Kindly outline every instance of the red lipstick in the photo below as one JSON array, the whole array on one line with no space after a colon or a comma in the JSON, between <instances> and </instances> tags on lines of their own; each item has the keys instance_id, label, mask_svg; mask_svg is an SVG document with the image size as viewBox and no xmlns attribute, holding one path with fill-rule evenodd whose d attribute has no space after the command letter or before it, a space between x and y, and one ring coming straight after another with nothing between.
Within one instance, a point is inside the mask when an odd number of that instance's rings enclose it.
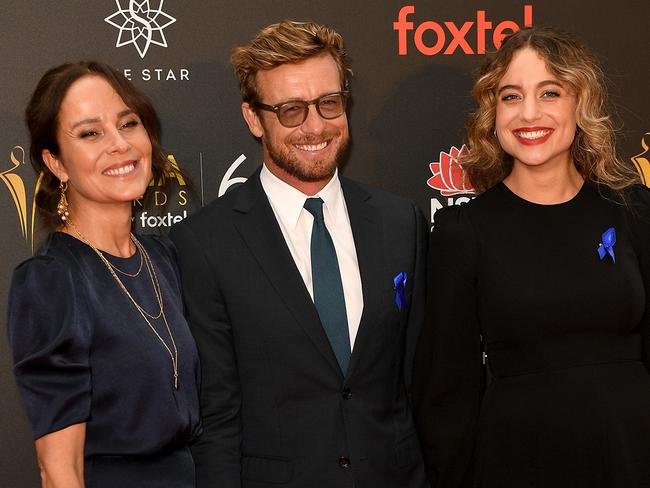
<instances>
[{"instance_id":1,"label":"red lipstick","mask_svg":"<svg viewBox=\"0 0 650 488\"><path fill-rule=\"evenodd\" d=\"M526 145L535 145L542 144L547 141L554 131L554 129L547 127L536 127L523 127L512 130L512 132L519 143Z\"/></svg>"}]
</instances>

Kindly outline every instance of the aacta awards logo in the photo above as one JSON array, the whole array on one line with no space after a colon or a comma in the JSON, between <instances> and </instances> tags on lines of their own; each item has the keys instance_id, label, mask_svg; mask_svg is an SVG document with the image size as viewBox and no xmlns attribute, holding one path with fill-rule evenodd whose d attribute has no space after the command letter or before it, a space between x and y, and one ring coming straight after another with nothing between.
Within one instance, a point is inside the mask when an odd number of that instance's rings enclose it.
<instances>
[{"instance_id":1,"label":"aacta awards logo","mask_svg":"<svg viewBox=\"0 0 650 488\"><path fill-rule=\"evenodd\" d=\"M476 11L476 19L459 22L450 20L438 22L428 19L417 24L409 19L409 15L415 15L415 5L404 5L397 14L397 20L393 24L393 28L398 34L398 54L401 56L408 55L410 41L422 55L432 56L441 53L445 55L452 55L460 49L464 54L485 54L488 40L492 40L492 45L487 49L498 49L505 37L520 30L520 24L512 20L505 20L495 24L487 18L485 10ZM523 27L533 27L533 5L524 5L523 10ZM413 36L409 35L409 31L414 31ZM492 36L487 35L491 31Z\"/></svg>"},{"instance_id":2,"label":"aacta awards logo","mask_svg":"<svg viewBox=\"0 0 650 488\"><path fill-rule=\"evenodd\" d=\"M134 0L128 0L128 5L123 7L120 0L115 0L118 10L103 20L119 30L116 44L117 48L133 44L141 58L145 57L151 45L167 48L167 42L163 30L177 20L175 18L162 11L164 0L160 0L157 8L152 7L153 1L147 0L138 1Z\"/></svg>"},{"instance_id":3,"label":"aacta awards logo","mask_svg":"<svg viewBox=\"0 0 650 488\"><path fill-rule=\"evenodd\" d=\"M175 209L166 213L150 212L143 210L143 203L140 199L133 202L134 210L140 212L135 221L142 229L162 227L169 227L174 224L179 222L188 216L188 212L186 208L188 203L187 184L180 171L179 165L173 154L169 154L167 158L170 163L170 170L165 173L162 178L167 179L176 179L177 185L165 191L162 190L164 180L157 181L151 180L149 184L149 191L153 193L153 203L154 207L162 207L171 206Z\"/></svg>"},{"instance_id":4,"label":"aacta awards logo","mask_svg":"<svg viewBox=\"0 0 650 488\"><path fill-rule=\"evenodd\" d=\"M634 165L641 178L642 183L646 186L650 187L650 132L646 132L641 139L642 152L631 158Z\"/></svg>"},{"instance_id":5,"label":"aacta awards logo","mask_svg":"<svg viewBox=\"0 0 650 488\"><path fill-rule=\"evenodd\" d=\"M459 205L468 202L474 192L473 188L459 162L460 156L469 149L464 143L460 149L452 145L448 152L440 151L439 160L429 164L432 175L427 181L427 185L431 188L438 191L443 198L431 198L431 222L433 223L436 211L444 206L455 205Z\"/></svg>"},{"instance_id":6,"label":"aacta awards logo","mask_svg":"<svg viewBox=\"0 0 650 488\"><path fill-rule=\"evenodd\" d=\"M35 209L35 202L33 197L30 202L26 191L26 187L22 177L15 172L25 164L25 152L23 146L14 146L10 152L10 167L0 173L0 178L6 186L12 197L18 217L21 231L27 245L31 247L32 253L34 249ZM41 180L40 176L35 184L34 195L38 192Z\"/></svg>"}]
</instances>

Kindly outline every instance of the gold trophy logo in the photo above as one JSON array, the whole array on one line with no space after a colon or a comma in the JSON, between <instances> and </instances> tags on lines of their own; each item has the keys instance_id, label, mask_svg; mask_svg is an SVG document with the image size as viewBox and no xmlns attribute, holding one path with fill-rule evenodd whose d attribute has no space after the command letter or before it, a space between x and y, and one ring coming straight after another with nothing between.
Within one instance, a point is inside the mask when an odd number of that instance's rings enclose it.
<instances>
[{"instance_id":1,"label":"gold trophy logo","mask_svg":"<svg viewBox=\"0 0 650 488\"><path fill-rule=\"evenodd\" d=\"M180 167L173 154L170 154L166 157L170 164L170 169L164 173L158 181L151 180L148 186L163 186L165 178L175 178L180 186L185 186L186 183L180 172Z\"/></svg>"},{"instance_id":2,"label":"gold trophy logo","mask_svg":"<svg viewBox=\"0 0 650 488\"><path fill-rule=\"evenodd\" d=\"M643 151L639 154L631 158L641 178L642 183L646 186L650 187L650 132L646 132L641 139L641 144Z\"/></svg>"},{"instance_id":3,"label":"gold trophy logo","mask_svg":"<svg viewBox=\"0 0 650 488\"><path fill-rule=\"evenodd\" d=\"M25 164L25 151L23 147L18 145L13 147L10 153L10 160L11 166L7 169L0 172L0 178L7 187L12 197L17 213L22 234L27 245L31 246L32 253L34 250L35 206L35 198L32 197L31 206L28 206L28 200L25 185L22 177L14 172L21 166ZM40 174L35 187L34 196L38 191L42 177Z\"/></svg>"},{"instance_id":4,"label":"gold trophy logo","mask_svg":"<svg viewBox=\"0 0 650 488\"><path fill-rule=\"evenodd\" d=\"M169 169L164 172L157 180L152 177L148 185L149 187L156 188L162 187L165 183L166 179L176 179L179 187L185 187L187 184L180 170L178 162L173 154L169 154L167 157L169 164ZM155 189L153 192L154 206L163 206L167 204L169 195L163 191ZM179 205L185 205L187 202L187 190L181 188L178 192ZM133 207L139 209L143 209L143 200L141 198L133 201Z\"/></svg>"}]
</instances>

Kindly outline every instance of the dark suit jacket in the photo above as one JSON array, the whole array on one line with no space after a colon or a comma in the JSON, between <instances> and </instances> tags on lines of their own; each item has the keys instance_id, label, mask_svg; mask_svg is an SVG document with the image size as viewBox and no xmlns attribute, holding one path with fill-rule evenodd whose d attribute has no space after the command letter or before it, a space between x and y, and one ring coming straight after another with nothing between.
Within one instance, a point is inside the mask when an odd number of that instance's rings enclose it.
<instances>
[{"instance_id":1,"label":"dark suit jacket","mask_svg":"<svg viewBox=\"0 0 650 488\"><path fill-rule=\"evenodd\" d=\"M193 447L199 487L228 488L290 487L295 488L422 488L426 483L408 395L414 348L423 313L427 227L420 211L413 202L340 178L354 236L362 282L364 308L347 376L343 377L307 289L294 262L260 182L258 171L246 182L173 228L170 234L178 249L189 323L197 343L202 364L201 406L205 433ZM404 270L407 274L406 296L409 307L397 310L393 278Z\"/></svg>"}]
</instances>

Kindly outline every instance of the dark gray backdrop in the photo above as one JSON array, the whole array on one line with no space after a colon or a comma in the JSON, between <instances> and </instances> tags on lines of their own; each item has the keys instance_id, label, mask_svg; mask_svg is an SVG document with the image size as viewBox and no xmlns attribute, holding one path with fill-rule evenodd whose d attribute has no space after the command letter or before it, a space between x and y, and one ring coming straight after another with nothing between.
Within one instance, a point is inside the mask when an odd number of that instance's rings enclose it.
<instances>
[{"instance_id":1,"label":"dark gray backdrop","mask_svg":"<svg viewBox=\"0 0 650 488\"><path fill-rule=\"evenodd\" d=\"M23 109L38 79L47 68L66 61L97 58L129 71L133 81L153 99L163 125L163 145L179 165L192 176L197 191L192 195L182 183L166 194L158 193L159 204L166 200L171 204L158 218L142 214L136 221L140 231L149 232L187 214L251 173L261 160L261 150L241 119L238 88L228 62L230 48L247 42L261 27L281 19L312 20L333 25L344 35L355 71L350 119L353 144L344 171L346 175L416 199L431 221L436 207L465 202L472 195L448 179L433 174L448 169L449 155L463 146L463 121L472 104L470 97L471 74L483 58L477 51L484 33L486 50L494 50L493 32L501 22L510 21L523 27L526 4L534 25L553 25L578 33L599 56L612 83L612 99L621 127L619 138L621 156L647 165L645 133L650 132L649 61L650 2L553 0L535 1L486 0L482 2L333 0L329 2L290 0L223 1L135 0L63 0L55 2L28 0L2 0L0 5L2 74L0 78L0 252L0 315L6 316L6 298L12 268L30 255L40 236L31 231L34 180L27 155L29 143L23 121ZM37 487L38 477L28 426L15 388L4 330L4 320L0 320L0 415L0 487ZM130 43L133 31L119 27L132 16L129 5L153 28L154 42L146 48L141 37ZM405 21L415 24L406 34L406 54L398 55L398 33L393 27L402 8L413 6ZM464 27L469 30L461 42L454 48L453 31ZM427 51L441 42L438 54L424 55L416 45ZM492 23L491 30L477 27L479 17ZM119 38L125 45L116 47Z\"/></svg>"}]
</instances>

